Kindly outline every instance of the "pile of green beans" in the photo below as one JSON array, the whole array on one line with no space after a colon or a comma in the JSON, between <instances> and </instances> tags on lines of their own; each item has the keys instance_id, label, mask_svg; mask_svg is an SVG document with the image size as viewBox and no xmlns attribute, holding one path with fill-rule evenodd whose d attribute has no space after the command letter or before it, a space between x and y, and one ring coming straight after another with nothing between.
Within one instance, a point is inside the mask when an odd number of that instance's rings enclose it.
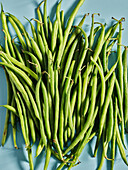
<instances>
[{"instance_id":1,"label":"pile of green beans","mask_svg":"<svg viewBox=\"0 0 128 170\"><path fill-rule=\"evenodd\" d=\"M18 150L16 135L17 119L20 123L22 133L28 154L30 169L34 169L32 153L32 147L34 143L38 141L38 145L36 151L36 157L38 157L45 147L46 153L46 157L44 166L44 170L48 168L51 155L54 155L61 162L57 170L67 167L70 169L80 163L78 158L85 146L93 137L97 136L94 152L95 157L99 148L100 141L103 148L100 164L98 170L102 168L105 159L111 161L111 169L113 170L115 157L116 143L119 149L120 154L125 164L128 165L125 152L126 147L124 139L125 133L128 129L128 101L127 46L122 46L122 26L124 18L118 20L114 18L115 22L112 26L106 29L106 25L98 22L94 22L94 16L99 14L92 14L92 20L89 37L82 27L86 18L90 14L85 14L78 25L73 25L75 17L84 0L80 0L76 6L65 24L64 12L61 8L61 1L59 1L56 10L56 17L52 22L47 15L47 0L45 0L39 4L36 11L38 18L32 18L33 22L26 18L30 25L32 33L31 37L22 24L13 14L5 13L1 4L1 18L3 30L5 37L5 42L4 47L0 46L0 56L1 60L0 64L4 69L7 81L8 96L6 105L0 105L7 109L4 129L2 141L2 147L6 143L9 120L11 120L14 146ZM109 68L109 61L111 58L112 49L115 44L117 46L116 57L116 62ZM9 23L13 28L17 37L12 38L9 27ZM111 148L111 155L108 159L108 148ZM40 8L43 4L43 16ZM32 25L34 21L36 25Z\"/></svg>"}]
</instances>

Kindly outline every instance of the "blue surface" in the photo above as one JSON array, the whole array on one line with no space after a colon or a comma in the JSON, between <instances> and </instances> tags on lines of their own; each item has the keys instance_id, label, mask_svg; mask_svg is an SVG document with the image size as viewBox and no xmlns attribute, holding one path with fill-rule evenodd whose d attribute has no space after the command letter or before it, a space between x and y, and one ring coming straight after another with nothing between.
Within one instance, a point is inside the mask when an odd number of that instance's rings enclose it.
<instances>
[{"instance_id":1,"label":"blue surface","mask_svg":"<svg viewBox=\"0 0 128 170\"><path fill-rule=\"evenodd\" d=\"M95 16L95 20L104 23L106 22L109 26L112 22L111 18L112 16L118 19L122 17L126 17L126 21L123 24L124 31L123 32L123 44L128 46L128 0L105 0L107 1L99 0L85 0L84 4L80 9L77 15L75 21L76 25L84 14L89 12L91 14L95 12L99 12L102 16ZM20 149L18 150L14 149L13 146L12 135L11 128L9 128L9 134L6 143L4 147L0 147L0 170L11 170L9 169L18 170L29 170L28 158L25 149L24 142L22 136L20 132L20 127L18 127L17 140L18 145ZM15 15L19 19L20 19L25 26L30 31L28 23L23 17L24 16L30 19L34 17L35 19L35 10L37 6L41 1L39 0L1 0L4 7L5 12L9 12ZM77 170L79 169L84 170L84 169L91 170L95 170L99 163L99 159L101 155L101 151L99 151L97 157L95 158L92 157L94 149L95 143L96 138L94 138L84 149L79 159L82 163L72 169ZM0 104L6 104L7 96L7 92L6 81L3 69L0 67L0 79L1 77L0 86ZM65 13L66 19L70 14L73 8L78 1L79 0L63 0L61 9L63 9ZM115 164L114 170L125 170L128 168L123 162L120 156L118 149L117 148ZM43 152L38 158L34 158L35 170L42 170L43 168L45 157L45 152ZM52 20L54 18L53 14L55 13L57 2L57 0L48 0L48 8L47 6L48 14ZM4 108L0 108L0 140L1 142L6 110ZM57 160L52 157L49 166L48 170L55 170L59 163ZM88 31L90 27L91 22L91 15L87 18L83 28L89 33ZM110 170L110 161L105 161L103 168L105 170ZM4 39L3 34L1 30L2 28L0 22L0 43L4 44ZM33 156L34 157L36 145L33 145ZM125 142L128 147L128 135ZM128 158L128 151L125 152ZM12 32L13 34L13 29Z\"/></svg>"}]
</instances>

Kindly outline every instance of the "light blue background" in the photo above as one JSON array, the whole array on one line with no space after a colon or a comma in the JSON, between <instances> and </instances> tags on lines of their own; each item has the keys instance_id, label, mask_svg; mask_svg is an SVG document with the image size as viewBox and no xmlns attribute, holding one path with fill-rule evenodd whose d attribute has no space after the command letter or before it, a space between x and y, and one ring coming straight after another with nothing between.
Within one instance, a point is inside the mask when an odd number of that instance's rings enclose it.
<instances>
[{"instance_id":1,"label":"light blue background","mask_svg":"<svg viewBox=\"0 0 128 170\"><path fill-rule=\"evenodd\" d=\"M126 17L126 21L123 24L124 31L123 32L123 44L128 46L128 0L105 0L107 1L99 0L85 0L84 4L80 9L76 17L74 25L75 23L76 25L84 14L89 12L91 14L98 11L102 16L95 16L95 21L99 21L103 23L107 23L108 27L111 24L112 20L111 18L112 16L118 19L122 17ZM22 136L20 132L20 127L18 127L17 138L17 142L20 149L19 150L13 149L12 135L11 128L9 128L9 134L6 143L4 147L0 147L0 170L11 170L9 169L18 170L29 170L28 158L25 149L24 142ZM4 7L4 12L9 12L15 15L19 19L20 19L27 29L27 30L31 31L30 30L28 23L23 17L24 16L30 19L36 16L35 13L36 6L42 1L38 0L1 0ZM90 170L95 170L99 163L99 159L101 155L101 151L99 151L97 157L95 158L92 157L94 149L96 138L94 138L85 148L82 153L79 159L82 163L72 169L76 170L80 169L83 170L85 169ZM4 72L2 68L0 68L0 104L6 104L7 96L6 80L5 77ZM64 10L66 18L69 16L74 6L79 0L62 0L62 9ZM115 164L114 170L125 170L128 168L123 162L121 158L117 148ZM43 168L45 157L45 152L43 152L38 158L34 158L35 170L42 170ZM52 19L54 18L53 14L55 13L57 2L57 0L48 0L48 4L47 8L49 17ZM6 110L4 108L0 108L0 140L1 142ZM52 157L49 166L48 170L55 170L59 163L57 160ZM90 27L91 22L91 15L86 19L86 23L82 27L89 33L88 31ZM4 39L3 34L1 30L2 28L0 22L0 43L4 45ZM105 170L110 170L110 161L105 161L103 168ZM36 144L33 147L33 157L35 156L35 152ZM128 135L125 142L128 147ZM125 152L128 158L128 151ZM15 33L13 36L15 37ZM8 126L11 127L11 125ZM13 29L12 32L13 34Z\"/></svg>"}]
</instances>

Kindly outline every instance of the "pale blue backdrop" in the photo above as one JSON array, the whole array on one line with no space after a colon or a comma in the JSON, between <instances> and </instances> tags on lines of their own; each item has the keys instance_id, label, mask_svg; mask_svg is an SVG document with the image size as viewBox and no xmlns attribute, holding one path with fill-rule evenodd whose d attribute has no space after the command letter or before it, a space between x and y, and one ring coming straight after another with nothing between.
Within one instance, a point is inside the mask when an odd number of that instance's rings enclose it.
<instances>
[{"instance_id":1,"label":"pale blue backdrop","mask_svg":"<svg viewBox=\"0 0 128 170\"><path fill-rule=\"evenodd\" d=\"M123 44L128 46L128 0L105 0L107 1L99 0L85 0L84 4L80 9L77 15L75 21L76 25L84 14L89 12L91 14L97 12L101 13L101 17L95 16L95 20L104 23L106 22L109 26L113 20L111 18L112 16L118 19L122 17L126 17L126 21L123 24L124 31L123 32ZM29 170L28 158L23 144L24 142L22 136L20 132L20 127L18 127L17 142L20 149L18 150L14 149L13 146L11 128L9 130L9 134L6 143L4 147L0 147L0 170ZM20 19L29 32L30 29L27 21L22 17L24 16L30 19L35 17L35 10L37 6L42 0L1 0L4 7L4 12L9 12L15 15L19 19ZM72 169L76 170L80 169L82 170L86 169L87 170L96 170L99 163L99 159L102 153L99 150L97 157L95 158L92 157L94 149L96 137L85 147L79 159L82 163ZM0 104L6 104L7 96L6 80L3 69L0 66ZM63 9L65 13L65 22L72 10L78 1L79 0L63 0L61 9ZM52 20L54 19L54 15L56 8L57 0L47 0L48 6L47 5L48 14ZM128 168L123 162L119 154L119 151L117 150L115 163L114 170L124 170L128 169ZM34 158L35 169L36 170L42 170L43 168L45 157L45 151L38 158ZM0 140L1 142L6 110L0 107ZM48 170L55 170L59 163L57 160L52 157L49 166ZM91 15L86 19L85 25L84 23L83 27L87 33L90 27ZM103 170L110 170L110 161L105 161L103 168ZM2 32L1 21L0 23L0 43L3 44L4 37ZM128 135L125 142L128 147L128 139L127 141ZM126 155L128 159L128 151L126 151ZM33 151L35 150L36 146L33 146ZM34 157L34 151L32 156ZM13 29L12 32L13 34Z\"/></svg>"}]
</instances>

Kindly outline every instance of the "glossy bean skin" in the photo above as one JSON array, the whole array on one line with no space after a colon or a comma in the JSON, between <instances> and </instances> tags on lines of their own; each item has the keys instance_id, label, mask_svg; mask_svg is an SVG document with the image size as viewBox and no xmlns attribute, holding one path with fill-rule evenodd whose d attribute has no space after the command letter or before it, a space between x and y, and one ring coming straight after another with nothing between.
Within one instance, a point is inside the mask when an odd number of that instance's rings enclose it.
<instances>
[{"instance_id":1,"label":"glossy bean skin","mask_svg":"<svg viewBox=\"0 0 128 170\"><path fill-rule=\"evenodd\" d=\"M122 45L121 47L122 41L122 24L120 21L119 26L119 35L118 40L117 51L117 55L119 59L117 67L118 69L117 68L118 71L117 78L119 82L119 84L121 91L122 101L123 99L123 72L122 67L123 69L122 65L123 67L122 60L122 51L121 53L122 49Z\"/></svg>"},{"instance_id":2,"label":"glossy bean skin","mask_svg":"<svg viewBox=\"0 0 128 170\"><path fill-rule=\"evenodd\" d=\"M6 141L7 136L8 126L10 116L9 109L7 109L6 114L4 127L1 143L3 147ZM7 104L10 105L11 103L12 98L11 95L12 97L12 92L11 83L9 79L9 76L6 70L5 69L5 73L7 82L7 89L8 93L7 100Z\"/></svg>"},{"instance_id":3,"label":"glossy bean skin","mask_svg":"<svg viewBox=\"0 0 128 170\"><path fill-rule=\"evenodd\" d=\"M111 144L112 145L111 154L112 161L111 162L111 169L113 170L114 166L115 153L115 149L116 143L115 145L116 141L116 130L117 122L117 118L118 106L117 99L115 96L114 103L115 107L114 108L114 120L113 133Z\"/></svg>"},{"instance_id":4,"label":"glossy bean skin","mask_svg":"<svg viewBox=\"0 0 128 170\"><path fill-rule=\"evenodd\" d=\"M15 59L16 57L13 46L12 46L10 33L9 32L7 24L7 18L3 10L3 6L1 3L1 18L3 30L6 32L9 45L11 52L12 55Z\"/></svg>"},{"instance_id":5,"label":"glossy bean skin","mask_svg":"<svg viewBox=\"0 0 128 170\"><path fill-rule=\"evenodd\" d=\"M123 80L124 84L123 82L124 86L124 95L123 93L124 99L124 114L125 128L127 129L128 122L127 124L128 120L128 97L127 84L128 80L127 79L128 75L127 70L127 47L125 47L123 54Z\"/></svg>"}]
</instances>

